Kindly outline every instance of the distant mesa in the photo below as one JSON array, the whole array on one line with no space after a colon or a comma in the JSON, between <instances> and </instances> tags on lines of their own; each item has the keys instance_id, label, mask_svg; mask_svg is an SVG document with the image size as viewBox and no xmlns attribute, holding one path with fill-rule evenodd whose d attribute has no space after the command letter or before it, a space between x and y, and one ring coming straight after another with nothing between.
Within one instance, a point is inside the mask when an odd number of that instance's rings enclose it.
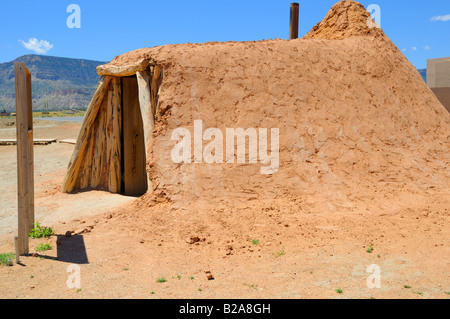
<instances>
[{"instance_id":1,"label":"distant mesa","mask_svg":"<svg viewBox=\"0 0 450 319\"><path fill-rule=\"evenodd\" d=\"M100 77L96 74L96 67L106 62L88 60L36 55L26 55L9 62L0 64L0 110L4 109L11 112L15 109L14 63L19 62L24 62L32 74L33 84L33 110L41 110L82 109L87 107L94 92L98 81Z\"/></svg>"}]
</instances>

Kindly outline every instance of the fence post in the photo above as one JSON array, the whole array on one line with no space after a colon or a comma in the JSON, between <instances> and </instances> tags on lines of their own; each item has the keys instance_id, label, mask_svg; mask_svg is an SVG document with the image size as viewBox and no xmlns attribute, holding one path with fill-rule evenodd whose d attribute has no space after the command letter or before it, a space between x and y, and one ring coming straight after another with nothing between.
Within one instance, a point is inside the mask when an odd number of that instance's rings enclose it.
<instances>
[{"instance_id":1,"label":"fence post","mask_svg":"<svg viewBox=\"0 0 450 319\"><path fill-rule=\"evenodd\" d=\"M31 74L24 63L15 63L16 115L17 153L17 161L18 181L17 185L18 195L18 255L25 255L29 253L29 240L28 242L29 233L33 227L34 221L34 182L33 151L33 128L32 105L32 93Z\"/></svg>"},{"instance_id":2,"label":"fence post","mask_svg":"<svg viewBox=\"0 0 450 319\"><path fill-rule=\"evenodd\" d=\"M291 3L290 12L290 33L289 38L292 39L297 39L298 37L299 23L299 4L297 3Z\"/></svg>"}]
</instances>

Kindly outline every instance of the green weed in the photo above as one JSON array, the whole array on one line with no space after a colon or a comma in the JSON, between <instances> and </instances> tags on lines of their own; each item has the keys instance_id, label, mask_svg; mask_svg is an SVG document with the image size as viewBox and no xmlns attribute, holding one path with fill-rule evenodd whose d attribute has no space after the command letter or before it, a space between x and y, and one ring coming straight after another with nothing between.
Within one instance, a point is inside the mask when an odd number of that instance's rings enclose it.
<instances>
[{"instance_id":1,"label":"green weed","mask_svg":"<svg viewBox=\"0 0 450 319\"><path fill-rule=\"evenodd\" d=\"M10 265L10 261L8 260L13 260L15 258L15 254L13 253L4 253L0 254L0 265Z\"/></svg>"},{"instance_id":2,"label":"green weed","mask_svg":"<svg viewBox=\"0 0 450 319\"><path fill-rule=\"evenodd\" d=\"M245 286L252 288L256 290L258 289L258 285L244 283L244 287Z\"/></svg>"},{"instance_id":3,"label":"green weed","mask_svg":"<svg viewBox=\"0 0 450 319\"><path fill-rule=\"evenodd\" d=\"M278 258L285 255L286 253L284 250L284 246L283 249L276 253L274 253L275 258Z\"/></svg>"},{"instance_id":4,"label":"green weed","mask_svg":"<svg viewBox=\"0 0 450 319\"><path fill-rule=\"evenodd\" d=\"M43 252L46 251L51 250L53 249L51 245L49 244L45 244L41 243L40 245L36 247L36 250L39 251Z\"/></svg>"},{"instance_id":5,"label":"green weed","mask_svg":"<svg viewBox=\"0 0 450 319\"><path fill-rule=\"evenodd\" d=\"M53 235L54 233L52 229L48 227L44 227L39 224L37 221L34 227L31 231L29 235L29 237L34 239L37 238L49 237Z\"/></svg>"}]
</instances>

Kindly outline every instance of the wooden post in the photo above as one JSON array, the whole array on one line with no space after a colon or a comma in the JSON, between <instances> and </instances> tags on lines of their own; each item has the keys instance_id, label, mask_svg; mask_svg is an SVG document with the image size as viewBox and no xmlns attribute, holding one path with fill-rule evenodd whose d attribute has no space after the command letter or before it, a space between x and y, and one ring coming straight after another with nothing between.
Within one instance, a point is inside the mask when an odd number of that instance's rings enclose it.
<instances>
[{"instance_id":1,"label":"wooden post","mask_svg":"<svg viewBox=\"0 0 450 319\"><path fill-rule=\"evenodd\" d=\"M297 3L291 3L290 12L290 33L289 38L292 39L297 39L298 37L299 23L299 4Z\"/></svg>"},{"instance_id":2,"label":"wooden post","mask_svg":"<svg viewBox=\"0 0 450 319\"><path fill-rule=\"evenodd\" d=\"M33 227L34 223L34 178L33 155L33 129L32 106L32 95L31 74L24 63L15 63L15 79L16 101L16 119L17 141L17 158L18 180L17 188L18 190L18 255L25 255L29 253L29 246L28 241L29 233Z\"/></svg>"},{"instance_id":3,"label":"wooden post","mask_svg":"<svg viewBox=\"0 0 450 319\"><path fill-rule=\"evenodd\" d=\"M151 92L151 88L150 79L148 73L144 71L138 71L136 74L138 84L140 112L141 112L143 128L145 147L146 160L150 158L151 154L150 149L151 145L152 135L155 125L154 112L152 105ZM148 191L152 192L153 188L148 169L146 164L146 168L148 180Z\"/></svg>"}]
</instances>

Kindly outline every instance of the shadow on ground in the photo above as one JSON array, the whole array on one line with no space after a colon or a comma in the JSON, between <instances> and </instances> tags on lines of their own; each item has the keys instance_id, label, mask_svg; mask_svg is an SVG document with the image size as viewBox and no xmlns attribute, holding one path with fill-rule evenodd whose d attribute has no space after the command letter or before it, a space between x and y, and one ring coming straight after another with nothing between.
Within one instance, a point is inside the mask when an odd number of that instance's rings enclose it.
<instances>
[{"instance_id":1,"label":"shadow on ground","mask_svg":"<svg viewBox=\"0 0 450 319\"><path fill-rule=\"evenodd\" d=\"M63 235L57 235L57 260L63 262L75 264L87 264L89 263L83 237L82 235L74 235L70 237L67 237Z\"/></svg>"}]
</instances>

